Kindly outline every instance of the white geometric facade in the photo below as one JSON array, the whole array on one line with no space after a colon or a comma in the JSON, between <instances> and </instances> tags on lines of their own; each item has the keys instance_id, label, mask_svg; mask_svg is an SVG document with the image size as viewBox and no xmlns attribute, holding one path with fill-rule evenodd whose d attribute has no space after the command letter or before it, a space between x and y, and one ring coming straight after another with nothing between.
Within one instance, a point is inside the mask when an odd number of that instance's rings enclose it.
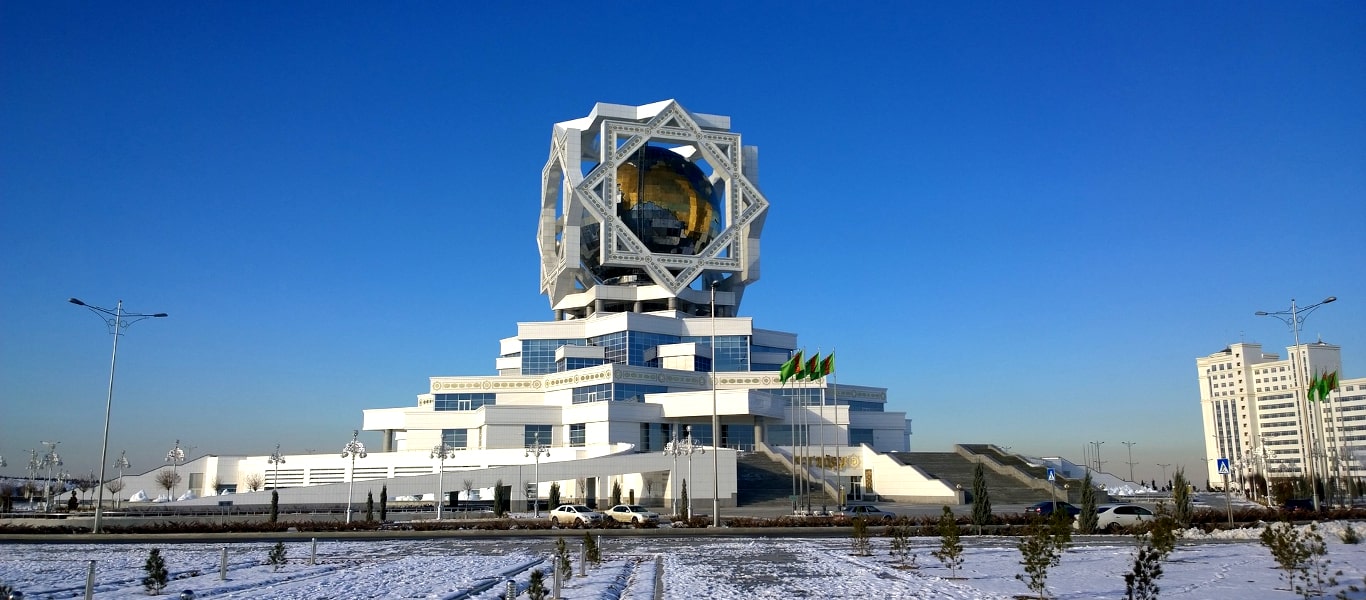
<instances>
[{"instance_id":1,"label":"white geometric facade","mask_svg":"<svg viewBox=\"0 0 1366 600\"><path fill-rule=\"evenodd\" d=\"M542 201L538 241L542 262L541 291L548 296L558 319L582 318L600 310L622 309L639 313L662 308L696 314L710 302L709 286L716 285L718 314L736 314L743 288L759 278L759 240L769 203L757 187L757 149L743 146L739 135L729 130L729 117L691 113L672 100L637 107L598 103L588 116L554 125L550 155L542 175ZM683 164L692 175L679 168L656 168L660 161ZM662 215L643 224L632 215ZM659 224L670 220L683 235L674 236L669 223Z\"/></svg>"},{"instance_id":2,"label":"white geometric facade","mask_svg":"<svg viewBox=\"0 0 1366 600\"><path fill-rule=\"evenodd\" d=\"M434 377L413 406L363 410L363 430L381 433L381 446L353 467L331 456L291 457L279 473L280 486L296 494L358 478L388 482L389 489L428 489L435 484L432 448L443 444L457 450L442 466L477 488L518 480L540 498L556 483L566 498L603 499L616 484L646 503L678 497L684 473L693 473L687 488L696 499L716 496L723 507L738 502L738 455L756 451L802 471L833 497L840 488L855 498L865 494L939 504L958 502L957 491L884 453L909 450L911 423L903 412L886 412L887 389L834 382L837 375L797 384L780 384L777 370L799 347L796 334L760 328L737 312L743 289L759 278L759 238L769 203L755 185L757 150L742 146L727 117L691 113L672 100L638 107L598 104L586 118L555 124L544 179L538 242L542 259L540 290L550 298L555 320L518 323L516 335L500 341L493 374ZM214 472L224 485L250 473L276 473L263 455L234 460ZM686 468L663 453L667 443L688 436L707 450ZM550 456L536 460L526 447L549 446Z\"/></svg>"},{"instance_id":3,"label":"white geometric facade","mask_svg":"<svg viewBox=\"0 0 1366 600\"><path fill-rule=\"evenodd\" d=\"M1318 478L1366 477L1366 378L1348 379L1340 376L1339 389L1331 393L1326 401L1307 402L1303 389L1316 374L1341 371L1341 347L1320 341L1287 347L1285 357L1263 352L1261 344L1240 342L1197 360L1197 366L1206 457L1230 459L1232 489L1243 489L1254 474L1273 479L1308 475L1311 457ZM1222 477L1214 460L1208 461L1206 475L1213 486L1222 487Z\"/></svg>"}]
</instances>

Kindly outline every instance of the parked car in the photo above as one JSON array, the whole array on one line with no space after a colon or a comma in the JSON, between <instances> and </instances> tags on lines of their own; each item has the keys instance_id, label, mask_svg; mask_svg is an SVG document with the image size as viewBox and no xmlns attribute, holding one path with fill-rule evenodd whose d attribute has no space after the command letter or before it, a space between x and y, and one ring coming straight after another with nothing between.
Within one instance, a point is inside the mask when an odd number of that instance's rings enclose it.
<instances>
[{"instance_id":1,"label":"parked car","mask_svg":"<svg viewBox=\"0 0 1366 600\"><path fill-rule=\"evenodd\" d=\"M1066 502L1041 501L1025 508L1025 513L1038 515L1046 517L1053 515L1055 504L1058 510L1066 510L1073 518L1081 512L1079 508Z\"/></svg>"},{"instance_id":2,"label":"parked car","mask_svg":"<svg viewBox=\"0 0 1366 600\"><path fill-rule=\"evenodd\" d=\"M1120 503L1102 504L1096 507L1097 522L1096 529L1101 531L1114 532L1122 528L1135 526L1151 522L1155 517L1155 513L1147 508L1132 504Z\"/></svg>"},{"instance_id":3,"label":"parked car","mask_svg":"<svg viewBox=\"0 0 1366 600\"><path fill-rule=\"evenodd\" d=\"M1312 498L1304 498L1300 499L1290 499L1285 501L1281 508L1286 511L1312 511L1314 508Z\"/></svg>"},{"instance_id":4,"label":"parked car","mask_svg":"<svg viewBox=\"0 0 1366 600\"><path fill-rule=\"evenodd\" d=\"M604 517L602 513L597 512L585 505L564 504L557 507L550 512L550 518L552 525L564 524L574 526L589 526L599 524L603 521Z\"/></svg>"},{"instance_id":5,"label":"parked car","mask_svg":"<svg viewBox=\"0 0 1366 600\"><path fill-rule=\"evenodd\" d=\"M896 514L879 508L875 506L865 505L853 505L843 507L833 513L834 515L855 518L864 518L870 520L878 520L889 521L898 518Z\"/></svg>"},{"instance_id":6,"label":"parked car","mask_svg":"<svg viewBox=\"0 0 1366 600\"><path fill-rule=\"evenodd\" d=\"M653 524L658 523L660 516L658 513L650 511L639 505L619 504L608 509L605 514L612 519L618 522L636 524Z\"/></svg>"}]
</instances>

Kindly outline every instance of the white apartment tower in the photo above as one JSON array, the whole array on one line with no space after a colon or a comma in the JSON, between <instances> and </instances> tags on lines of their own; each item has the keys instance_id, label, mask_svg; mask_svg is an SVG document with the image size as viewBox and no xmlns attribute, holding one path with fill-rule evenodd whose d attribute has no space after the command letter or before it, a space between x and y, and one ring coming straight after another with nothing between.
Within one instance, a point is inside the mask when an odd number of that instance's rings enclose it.
<instances>
[{"instance_id":1,"label":"white apartment tower","mask_svg":"<svg viewBox=\"0 0 1366 600\"><path fill-rule=\"evenodd\" d=\"M1269 479L1304 476L1311 471L1320 478L1366 477L1366 378L1346 379L1341 374L1341 347L1319 341L1286 348L1286 358L1263 352L1260 343L1238 343L1197 360L1202 416L1209 482L1216 487L1223 485L1214 458L1229 458L1231 465L1230 487L1241 490L1253 475L1259 474ZM1340 387L1325 401L1307 402L1305 390L1314 376L1339 371Z\"/></svg>"}]
</instances>

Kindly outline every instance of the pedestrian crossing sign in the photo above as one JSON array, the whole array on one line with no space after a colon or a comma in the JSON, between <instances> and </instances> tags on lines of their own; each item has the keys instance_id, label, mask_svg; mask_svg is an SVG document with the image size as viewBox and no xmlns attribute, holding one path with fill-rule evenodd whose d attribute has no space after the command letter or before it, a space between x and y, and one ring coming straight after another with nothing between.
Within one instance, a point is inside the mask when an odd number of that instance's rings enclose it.
<instances>
[{"instance_id":1,"label":"pedestrian crossing sign","mask_svg":"<svg viewBox=\"0 0 1366 600\"><path fill-rule=\"evenodd\" d=\"M1217 458L1217 469L1219 474L1226 475L1230 474L1230 466L1229 459L1225 458Z\"/></svg>"}]
</instances>

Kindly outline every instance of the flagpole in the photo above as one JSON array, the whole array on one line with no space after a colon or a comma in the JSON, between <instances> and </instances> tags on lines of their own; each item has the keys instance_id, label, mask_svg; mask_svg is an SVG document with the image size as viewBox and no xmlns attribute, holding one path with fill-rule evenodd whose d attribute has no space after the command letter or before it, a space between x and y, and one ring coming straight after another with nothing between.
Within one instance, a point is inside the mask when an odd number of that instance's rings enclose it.
<instances>
[{"instance_id":1,"label":"flagpole","mask_svg":"<svg viewBox=\"0 0 1366 600\"><path fill-rule=\"evenodd\" d=\"M843 472L844 468L841 458L841 446L847 443L847 436L838 439L835 445L836 457L835 466L836 472L837 492L838 496L836 500L837 507L845 505ZM831 389L832 395L836 435L840 436L841 431L839 425L838 395L835 382L836 380L835 371L833 367L829 375L831 379ZM832 348L831 357L836 354Z\"/></svg>"},{"instance_id":2,"label":"flagpole","mask_svg":"<svg viewBox=\"0 0 1366 600\"><path fill-rule=\"evenodd\" d=\"M828 513L828 506L827 497L825 493L825 487L827 484L825 462L825 434L826 434L824 413L825 399L825 380L823 370L822 375L821 387L819 388L820 398L820 405L818 418L820 429L820 453L819 466L820 478L819 485L822 498L822 514ZM819 348L817 357L819 357Z\"/></svg>"}]
</instances>

